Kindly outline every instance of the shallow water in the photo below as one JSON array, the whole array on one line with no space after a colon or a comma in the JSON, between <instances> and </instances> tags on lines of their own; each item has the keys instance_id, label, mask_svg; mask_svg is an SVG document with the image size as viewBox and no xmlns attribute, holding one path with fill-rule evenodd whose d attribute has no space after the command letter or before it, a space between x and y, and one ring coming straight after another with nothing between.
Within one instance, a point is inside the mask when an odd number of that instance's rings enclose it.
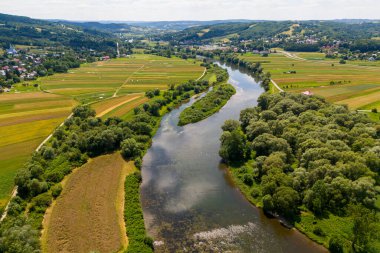
<instances>
[{"instance_id":1,"label":"shallow water","mask_svg":"<svg viewBox=\"0 0 380 253\"><path fill-rule=\"evenodd\" d=\"M245 108L255 106L258 97L263 91L259 84L251 77L236 69L223 65L229 72L230 77L229 82L235 86L237 92L223 108L216 114L200 122L182 127L177 126L179 113L193 103L194 99L169 113L162 119L161 126L153 139L153 144L144 157L142 169L143 182L141 188L141 200L148 234L154 238L156 252L287 252L291 253L304 252L310 253L319 252L328 252L324 248L314 243L295 230L289 230L281 226L277 220L267 218L261 210L251 205L234 185L229 175L221 163L221 159L218 154L220 144L219 139L222 132L221 127L226 119L238 119L240 111Z\"/></svg>"}]
</instances>

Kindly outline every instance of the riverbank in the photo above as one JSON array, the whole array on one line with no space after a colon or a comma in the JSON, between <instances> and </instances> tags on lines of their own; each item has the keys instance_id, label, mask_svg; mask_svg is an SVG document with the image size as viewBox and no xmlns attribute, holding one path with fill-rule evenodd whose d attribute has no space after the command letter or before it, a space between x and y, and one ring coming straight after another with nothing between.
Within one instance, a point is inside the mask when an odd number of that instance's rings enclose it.
<instances>
[{"instance_id":1,"label":"riverbank","mask_svg":"<svg viewBox=\"0 0 380 253\"><path fill-rule=\"evenodd\" d=\"M264 93L259 99L259 106L243 109L240 114L240 122L228 123L222 128L226 131L222 134L221 157L230 164L229 171L236 185L248 200L257 207L262 207L264 211L286 219L282 224L289 223L314 241L330 249L337 247L348 253L353 248L362 247L373 253L378 251L376 214L376 185L375 176L376 166L372 166L367 160L374 156L370 142L363 143L360 149L356 148L357 143L362 140L363 136L355 134L356 130L365 126L368 131L375 131L374 124L364 116L352 113L346 108L334 105L321 98L298 95ZM360 229L354 224L367 223L365 244L359 245ZM352 120L352 125L341 124L336 120L344 114L347 121ZM341 141L340 134L352 139L349 143ZM238 156L232 152L238 148L245 151ZM366 194L356 186L366 184ZM355 163L355 175L347 173ZM371 141L376 144L376 136L372 134ZM318 125L312 115L318 115ZM334 174L337 169L340 173ZM339 127L339 131L333 130Z\"/></svg>"},{"instance_id":2,"label":"riverbank","mask_svg":"<svg viewBox=\"0 0 380 253\"><path fill-rule=\"evenodd\" d=\"M278 222L268 219L256 208L252 206L236 188L231 181L231 179L221 167L218 152L220 144L219 140L221 132L220 128L227 119L232 118L237 119L242 109L256 105L257 98L263 92L263 88L251 77L234 68L222 65L229 73L231 82L236 89L236 94L232 96L221 111L195 124L190 124L183 127L178 126L179 116L181 112L192 105L193 100L188 104L183 105L164 116L161 125L153 139L152 145L144 157L142 168L141 200L147 231L155 240L155 252L169 252L198 250L202 252L220 251L259 252L288 252L296 253L311 252L316 253L327 252L323 248L312 242L299 232L282 227Z\"/></svg>"}]
</instances>

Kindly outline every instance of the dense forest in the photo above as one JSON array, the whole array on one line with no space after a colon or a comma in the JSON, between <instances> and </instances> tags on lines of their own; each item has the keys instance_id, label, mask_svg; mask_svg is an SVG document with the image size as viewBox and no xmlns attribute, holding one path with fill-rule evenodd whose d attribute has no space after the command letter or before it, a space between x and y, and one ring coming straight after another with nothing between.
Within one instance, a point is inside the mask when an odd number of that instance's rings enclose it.
<instances>
[{"instance_id":1,"label":"dense forest","mask_svg":"<svg viewBox=\"0 0 380 253\"><path fill-rule=\"evenodd\" d=\"M332 252L342 252L351 248L354 252L378 252L374 242L380 240L379 236L378 213L379 207L376 203L378 194L380 160L380 127L371 122L365 115L351 112L344 106L330 104L320 97L290 94L269 94L265 93L258 98L258 106L241 111L240 121L228 120L223 126L220 154L224 161L231 165L233 173L241 184L243 191L250 200L263 208L266 212L284 217L291 222L301 222L302 229L301 212L311 212L319 219L328 218L330 213L339 217L349 217L346 221L351 231L348 235L328 234L324 227L317 227L312 231L303 231L313 238L318 237L320 242L327 244ZM335 226L333 222L329 226Z\"/></svg>"},{"instance_id":2,"label":"dense forest","mask_svg":"<svg viewBox=\"0 0 380 253\"><path fill-rule=\"evenodd\" d=\"M104 51L112 54L116 54L115 43L115 39L114 35L105 31L94 30L83 27L41 20L33 19L25 17L2 14L0 14L0 47L6 48L11 44L17 44L35 46L51 47L64 46L69 47L75 50L87 49L91 49L99 51Z\"/></svg>"}]
</instances>

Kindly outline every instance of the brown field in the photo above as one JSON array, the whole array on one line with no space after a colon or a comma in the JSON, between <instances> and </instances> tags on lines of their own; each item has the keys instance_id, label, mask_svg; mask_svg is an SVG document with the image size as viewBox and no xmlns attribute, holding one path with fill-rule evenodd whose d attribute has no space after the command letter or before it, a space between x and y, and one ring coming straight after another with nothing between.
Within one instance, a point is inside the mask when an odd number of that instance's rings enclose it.
<instances>
[{"instance_id":1,"label":"brown field","mask_svg":"<svg viewBox=\"0 0 380 253\"><path fill-rule=\"evenodd\" d=\"M115 252L126 248L128 241L126 236L125 225L123 216L124 204L124 182L126 175L136 170L132 162L126 163L118 152L111 155L106 155L95 158L76 170L71 174L65 178L64 183L63 191L47 212L43 223L44 227L42 235L42 244L44 252Z\"/></svg>"}]
</instances>

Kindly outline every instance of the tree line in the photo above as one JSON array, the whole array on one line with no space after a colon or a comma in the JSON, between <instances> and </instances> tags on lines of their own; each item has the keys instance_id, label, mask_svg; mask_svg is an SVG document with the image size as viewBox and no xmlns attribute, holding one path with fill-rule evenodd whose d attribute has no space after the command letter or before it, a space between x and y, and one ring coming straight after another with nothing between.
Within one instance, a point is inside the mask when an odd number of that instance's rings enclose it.
<instances>
[{"instance_id":1,"label":"tree line","mask_svg":"<svg viewBox=\"0 0 380 253\"><path fill-rule=\"evenodd\" d=\"M376 202L379 193L376 188L380 182L380 127L371 122L365 115L351 112L344 106L330 104L320 97L297 94L264 94L259 97L257 107L241 110L239 121L227 120L222 128L220 155L226 163L231 164L239 180L248 189L248 193L255 203L261 205L266 212L279 215L291 221L299 221L301 210L312 212L317 217L324 218L330 213L340 217L351 217L351 236L345 238L329 234L331 252L343 252L349 241L349 248L355 252L375 252L373 240L378 240L379 227ZM322 226L311 232L319 236L326 236Z\"/></svg>"}]
</instances>

